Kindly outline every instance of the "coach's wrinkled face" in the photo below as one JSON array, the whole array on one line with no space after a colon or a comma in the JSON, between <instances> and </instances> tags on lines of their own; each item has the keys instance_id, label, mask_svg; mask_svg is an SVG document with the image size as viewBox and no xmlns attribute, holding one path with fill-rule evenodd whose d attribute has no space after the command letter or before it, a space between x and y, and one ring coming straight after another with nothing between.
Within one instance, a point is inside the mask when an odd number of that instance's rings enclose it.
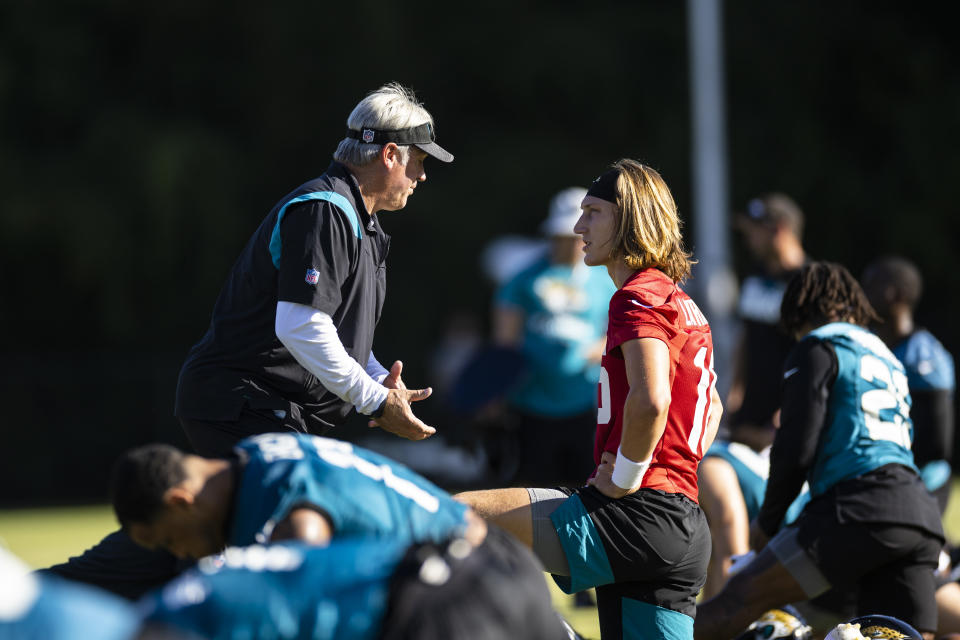
<instances>
[{"instance_id":1,"label":"coach's wrinkled face","mask_svg":"<svg viewBox=\"0 0 960 640\"><path fill-rule=\"evenodd\" d=\"M189 558L198 559L221 551L224 545L220 526L210 521L192 504L174 503L167 506L150 523L131 523L127 531L136 544L151 550L165 550L180 558Z\"/></svg>"},{"instance_id":2,"label":"coach's wrinkled face","mask_svg":"<svg viewBox=\"0 0 960 640\"><path fill-rule=\"evenodd\" d=\"M583 250L585 263L591 266L606 265L610 263L612 259L611 255L619 218L616 204L593 196L586 196L581 204L582 213L573 230L580 235L584 242Z\"/></svg>"},{"instance_id":3,"label":"coach's wrinkled face","mask_svg":"<svg viewBox=\"0 0 960 640\"><path fill-rule=\"evenodd\" d=\"M386 201L384 209L388 211L396 211L405 207L408 199L413 193L418 183L426 180L424 165L427 154L415 146L410 146L409 151L409 159L406 164L397 163L389 168L386 186Z\"/></svg>"}]
</instances>

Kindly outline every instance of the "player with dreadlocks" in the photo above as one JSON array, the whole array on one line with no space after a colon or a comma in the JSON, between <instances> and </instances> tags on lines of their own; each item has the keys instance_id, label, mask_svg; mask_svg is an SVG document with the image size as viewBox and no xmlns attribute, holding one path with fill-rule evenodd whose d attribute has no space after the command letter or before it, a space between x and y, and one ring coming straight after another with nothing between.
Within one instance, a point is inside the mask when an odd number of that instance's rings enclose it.
<instances>
[{"instance_id":1,"label":"player with dreadlocks","mask_svg":"<svg viewBox=\"0 0 960 640\"><path fill-rule=\"evenodd\" d=\"M912 427L909 417L910 398L903 366L876 335L865 328L876 315L855 279L839 264L812 261L789 284L782 303L781 320L786 330L800 339L786 360L782 384L781 424L772 447L770 474L762 510L751 525L751 544L758 552L757 558L732 577L719 594L699 607L695 628L697 640L731 638L764 611L821 595L831 587L857 593L856 609L859 615L882 612L908 622L932 639L937 620L934 571L944 539L937 504L921 482L911 451ZM795 524L773 535L806 479L812 497Z\"/></svg>"}]
</instances>

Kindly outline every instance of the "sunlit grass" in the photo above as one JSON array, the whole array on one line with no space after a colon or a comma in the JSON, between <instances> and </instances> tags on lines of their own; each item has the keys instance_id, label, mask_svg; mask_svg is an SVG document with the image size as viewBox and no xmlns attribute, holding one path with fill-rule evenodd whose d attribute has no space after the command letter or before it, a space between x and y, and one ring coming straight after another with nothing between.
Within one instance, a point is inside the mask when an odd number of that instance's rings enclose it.
<instances>
[{"instance_id":1,"label":"sunlit grass","mask_svg":"<svg viewBox=\"0 0 960 640\"><path fill-rule=\"evenodd\" d=\"M0 510L0 542L31 567L40 568L61 562L95 544L103 537L116 529L117 525L110 508L104 504L79 507L66 507L8 510ZM573 597L562 593L547 576L556 607L574 628L587 638L599 638L599 629L595 607L575 608ZM952 495L943 521L948 539L955 543L960 541L960 501L957 497L958 481L954 480Z\"/></svg>"},{"instance_id":2,"label":"sunlit grass","mask_svg":"<svg viewBox=\"0 0 960 640\"><path fill-rule=\"evenodd\" d=\"M118 527L111 509L106 504L78 507L65 507L7 510L0 510L0 543L33 568L41 568L62 562L94 545L106 535ZM573 606L573 597L562 593L547 576L556 608L578 632L586 638L599 638L599 629L595 607L579 608Z\"/></svg>"}]
</instances>

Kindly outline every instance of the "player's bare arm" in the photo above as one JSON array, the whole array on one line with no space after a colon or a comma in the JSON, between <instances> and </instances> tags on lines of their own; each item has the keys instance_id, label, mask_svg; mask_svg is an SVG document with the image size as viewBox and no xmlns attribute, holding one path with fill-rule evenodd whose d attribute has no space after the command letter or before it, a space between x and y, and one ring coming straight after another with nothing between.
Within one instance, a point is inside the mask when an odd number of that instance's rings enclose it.
<instances>
[{"instance_id":1,"label":"player's bare arm","mask_svg":"<svg viewBox=\"0 0 960 640\"><path fill-rule=\"evenodd\" d=\"M705 453L712 444L718 431L720 422L724 408L715 386L711 388L711 400L709 417L702 443L702 449Z\"/></svg>"},{"instance_id":2,"label":"player's bare arm","mask_svg":"<svg viewBox=\"0 0 960 640\"><path fill-rule=\"evenodd\" d=\"M657 338L642 338L622 343L621 348L624 358L627 378L630 389L626 399L623 414L623 428L619 453L632 462L649 461L657 444L664 432L671 400L670 377L670 354L666 344ZM617 498L633 493L639 488L639 479L631 489L618 486L613 480L614 464L602 458L600 467L590 483L607 496Z\"/></svg>"},{"instance_id":3,"label":"player's bare arm","mask_svg":"<svg viewBox=\"0 0 960 640\"><path fill-rule=\"evenodd\" d=\"M298 540L313 545L324 546L329 543L333 533L332 527L327 517L315 510L307 508L299 508L294 510L274 528L271 538L272 542L284 540Z\"/></svg>"}]
</instances>

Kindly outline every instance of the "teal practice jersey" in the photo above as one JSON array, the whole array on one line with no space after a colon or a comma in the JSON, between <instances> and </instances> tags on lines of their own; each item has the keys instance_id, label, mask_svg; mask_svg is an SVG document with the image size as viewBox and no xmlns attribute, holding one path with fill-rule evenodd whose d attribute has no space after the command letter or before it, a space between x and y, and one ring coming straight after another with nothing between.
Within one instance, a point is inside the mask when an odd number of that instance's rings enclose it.
<instances>
[{"instance_id":1,"label":"teal practice jersey","mask_svg":"<svg viewBox=\"0 0 960 640\"><path fill-rule=\"evenodd\" d=\"M141 600L139 607L145 622L170 627L209 640L368 640L378 636L387 605L390 578L408 546L397 540L358 539L333 542L329 547L315 547L294 543L280 543L267 546L230 547L221 554L205 558L193 569Z\"/></svg>"},{"instance_id":2,"label":"teal practice jersey","mask_svg":"<svg viewBox=\"0 0 960 640\"><path fill-rule=\"evenodd\" d=\"M139 628L139 620L132 603L119 597L88 585L76 583L45 574L30 573L26 565L0 547L0 640L133 640Z\"/></svg>"},{"instance_id":3,"label":"teal practice jersey","mask_svg":"<svg viewBox=\"0 0 960 640\"><path fill-rule=\"evenodd\" d=\"M759 453L743 443L717 439L711 445L703 458L715 457L722 459L729 463L734 471L746 506L748 520L752 521L759 512L765 495L767 482L769 475L769 446ZM782 524L788 525L795 521L810 498L807 484L791 505Z\"/></svg>"},{"instance_id":4,"label":"teal practice jersey","mask_svg":"<svg viewBox=\"0 0 960 640\"><path fill-rule=\"evenodd\" d=\"M329 519L335 536L370 536L387 537L402 543L442 540L451 535L464 533L467 506L454 500L449 494L400 464L378 454L342 441L303 434L277 433L260 435L243 440L235 449L244 465L234 499L234 511L228 535L228 544L238 546L269 542L275 526L297 508L304 507L316 510Z\"/></svg>"},{"instance_id":5,"label":"teal practice jersey","mask_svg":"<svg viewBox=\"0 0 960 640\"><path fill-rule=\"evenodd\" d=\"M892 351L905 367L910 388L917 391L936 390L955 391L955 375L953 358L940 342L927 330L919 329L895 346Z\"/></svg>"},{"instance_id":6,"label":"teal practice jersey","mask_svg":"<svg viewBox=\"0 0 960 640\"><path fill-rule=\"evenodd\" d=\"M952 439L953 415L952 396L955 390L955 370L953 357L930 332L924 329L918 329L891 349L904 366L914 402L914 428L916 460L925 484L929 490L936 491L950 481L952 474L951 466L947 459L931 455L930 447L924 448L925 440L932 448L942 443L947 449ZM930 394L947 394L950 399L944 406L944 413L929 412L916 412L917 404L924 402L924 396Z\"/></svg>"},{"instance_id":7,"label":"teal practice jersey","mask_svg":"<svg viewBox=\"0 0 960 640\"><path fill-rule=\"evenodd\" d=\"M840 481L858 476L887 464L896 463L915 469L911 447L913 434L909 411L911 401L904 367L876 335L856 325L838 322L824 325L807 335L826 342L835 350L838 363L838 373L830 393L827 420L813 466L808 477L812 496L818 496Z\"/></svg>"},{"instance_id":8,"label":"teal practice jersey","mask_svg":"<svg viewBox=\"0 0 960 640\"><path fill-rule=\"evenodd\" d=\"M605 335L610 298L617 289L604 267L589 267L581 263L575 265L553 264L545 257L519 273L497 291L496 304L518 310L524 317L521 345L522 352L527 361L528 371L510 397L512 404L524 411L547 417L571 416L594 409L597 401L597 383L600 373L600 361L591 361L587 354Z\"/></svg>"}]
</instances>

